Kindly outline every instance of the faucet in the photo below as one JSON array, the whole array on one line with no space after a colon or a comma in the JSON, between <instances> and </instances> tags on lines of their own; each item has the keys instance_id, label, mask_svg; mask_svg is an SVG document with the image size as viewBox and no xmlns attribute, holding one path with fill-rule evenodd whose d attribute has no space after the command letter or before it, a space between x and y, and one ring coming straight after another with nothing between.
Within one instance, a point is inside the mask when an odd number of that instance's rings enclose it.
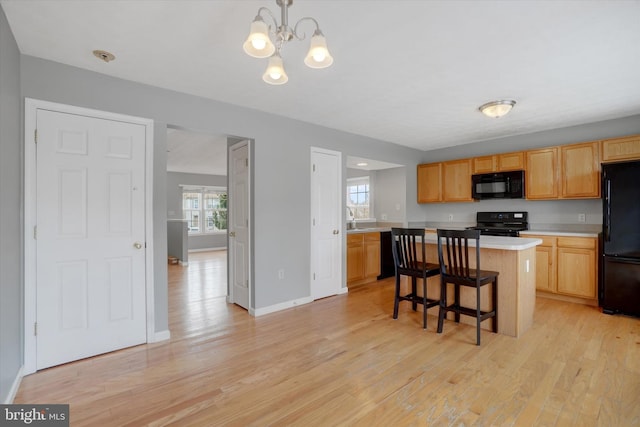
<instances>
[{"instance_id":1,"label":"faucet","mask_svg":"<svg viewBox=\"0 0 640 427\"><path fill-rule=\"evenodd\" d=\"M350 229L355 229L356 227L355 217L354 214L353 210L349 207L347 207L347 219L351 221L347 224L347 228Z\"/></svg>"}]
</instances>

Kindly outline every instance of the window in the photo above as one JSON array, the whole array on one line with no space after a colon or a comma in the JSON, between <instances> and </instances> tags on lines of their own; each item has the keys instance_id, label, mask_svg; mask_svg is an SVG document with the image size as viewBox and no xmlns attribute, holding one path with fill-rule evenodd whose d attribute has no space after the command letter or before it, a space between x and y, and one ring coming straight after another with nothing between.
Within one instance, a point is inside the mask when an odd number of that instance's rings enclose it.
<instances>
[{"instance_id":1,"label":"window","mask_svg":"<svg viewBox=\"0 0 640 427\"><path fill-rule=\"evenodd\" d=\"M374 216L370 204L370 188L369 177L351 178L347 179L347 200L346 205L349 210L353 213L354 219L370 219Z\"/></svg>"},{"instance_id":2,"label":"window","mask_svg":"<svg viewBox=\"0 0 640 427\"><path fill-rule=\"evenodd\" d=\"M205 234L222 232L226 232L227 228L227 194L225 188L183 186L183 218L187 220L189 234Z\"/></svg>"}]
</instances>

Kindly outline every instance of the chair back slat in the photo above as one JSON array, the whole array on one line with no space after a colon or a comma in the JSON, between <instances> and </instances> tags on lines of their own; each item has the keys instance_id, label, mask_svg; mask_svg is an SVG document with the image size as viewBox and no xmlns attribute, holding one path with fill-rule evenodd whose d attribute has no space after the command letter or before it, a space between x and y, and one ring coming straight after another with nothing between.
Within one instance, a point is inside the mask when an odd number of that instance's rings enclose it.
<instances>
[{"instance_id":1,"label":"chair back slat","mask_svg":"<svg viewBox=\"0 0 640 427\"><path fill-rule=\"evenodd\" d=\"M425 259L425 252L424 237L425 229L399 228L392 228L392 250L396 269L415 270L422 268L420 262Z\"/></svg>"},{"instance_id":2,"label":"chair back slat","mask_svg":"<svg viewBox=\"0 0 640 427\"><path fill-rule=\"evenodd\" d=\"M475 273L478 266L471 268L469 262L469 240L472 239L476 241L476 253L478 253L478 243L480 236L480 230L447 230L437 229L438 239L438 256L442 274L468 280L474 280L478 276Z\"/></svg>"}]
</instances>

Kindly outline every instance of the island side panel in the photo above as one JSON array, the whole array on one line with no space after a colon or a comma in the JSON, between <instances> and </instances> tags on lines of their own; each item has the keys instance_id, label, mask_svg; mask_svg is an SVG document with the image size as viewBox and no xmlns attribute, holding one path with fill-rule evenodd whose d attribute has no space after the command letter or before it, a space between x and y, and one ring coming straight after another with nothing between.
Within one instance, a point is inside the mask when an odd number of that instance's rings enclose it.
<instances>
[{"instance_id":1,"label":"island side panel","mask_svg":"<svg viewBox=\"0 0 640 427\"><path fill-rule=\"evenodd\" d=\"M517 336L520 336L532 327L534 315L536 299L536 254L535 247L518 251L518 284L518 319Z\"/></svg>"}]
</instances>

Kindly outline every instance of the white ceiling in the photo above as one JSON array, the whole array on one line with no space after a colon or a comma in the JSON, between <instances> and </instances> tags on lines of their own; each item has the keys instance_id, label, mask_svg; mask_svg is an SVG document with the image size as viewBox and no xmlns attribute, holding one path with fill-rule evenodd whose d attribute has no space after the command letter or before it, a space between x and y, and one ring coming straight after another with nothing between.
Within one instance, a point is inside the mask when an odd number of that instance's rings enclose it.
<instances>
[{"instance_id":1,"label":"white ceiling","mask_svg":"<svg viewBox=\"0 0 640 427\"><path fill-rule=\"evenodd\" d=\"M274 0L199 0L92 0L0 0L22 53L131 80L269 112L357 134L425 150L640 114L640 0L544 1L296 0L288 13L290 26L305 15L317 18L335 61L329 69L312 70L302 64L308 42L290 42L282 49L289 80L285 86L269 86L260 79L267 62L247 56L241 47L259 7L268 6L279 20L280 14ZM518 101L512 113L500 119L489 119L477 111L479 104L504 98ZM95 49L110 50L117 58L112 63L101 62L90 53ZM309 24L300 25L309 34L314 30Z\"/></svg>"},{"instance_id":2,"label":"white ceiling","mask_svg":"<svg viewBox=\"0 0 640 427\"><path fill-rule=\"evenodd\" d=\"M227 176L227 137L223 135L215 135L174 128L167 128L167 171L199 174Z\"/></svg>"}]
</instances>

